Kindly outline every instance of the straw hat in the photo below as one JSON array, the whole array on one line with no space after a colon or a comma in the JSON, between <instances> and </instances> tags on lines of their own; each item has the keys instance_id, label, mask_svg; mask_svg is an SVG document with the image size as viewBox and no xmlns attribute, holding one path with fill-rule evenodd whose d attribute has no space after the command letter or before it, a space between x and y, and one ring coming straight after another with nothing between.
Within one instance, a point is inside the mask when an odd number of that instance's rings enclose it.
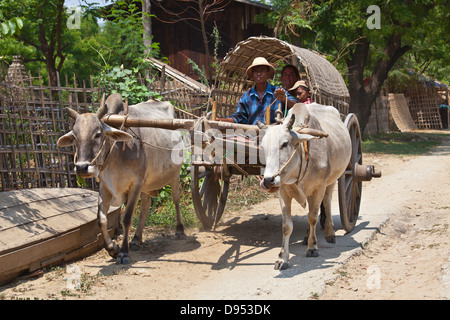
<instances>
[{"instance_id":1,"label":"straw hat","mask_svg":"<svg viewBox=\"0 0 450 320\"><path fill-rule=\"evenodd\" d=\"M246 72L249 77L252 77L252 68L258 66L268 66L270 70L269 73L269 78L272 78L275 72L275 70L273 66L263 57L258 57L254 59L252 64L248 67Z\"/></svg>"},{"instance_id":2,"label":"straw hat","mask_svg":"<svg viewBox=\"0 0 450 320\"><path fill-rule=\"evenodd\" d=\"M302 87L309 91L310 91L310 89L307 81L303 80L300 80L296 82L293 87L288 90L289 91L295 90L299 87Z\"/></svg>"}]
</instances>

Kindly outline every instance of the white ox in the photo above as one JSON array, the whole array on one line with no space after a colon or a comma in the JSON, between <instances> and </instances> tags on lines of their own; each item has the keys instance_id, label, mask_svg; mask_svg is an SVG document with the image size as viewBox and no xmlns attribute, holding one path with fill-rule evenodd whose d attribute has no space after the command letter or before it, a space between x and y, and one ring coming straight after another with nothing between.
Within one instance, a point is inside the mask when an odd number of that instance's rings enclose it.
<instances>
[{"instance_id":1,"label":"white ox","mask_svg":"<svg viewBox=\"0 0 450 320\"><path fill-rule=\"evenodd\" d=\"M116 263L121 264L130 263L129 248L136 251L142 242L142 233L150 206L150 193L170 184L172 188L172 195L176 210L176 235L178 239L184 236L184 228L181 218L179 205L180 201L179 176L182 162L174 163L171 156L174 147L180 142L181 136L179 132L153 128L133 128L133 135L106 125L100 119L108 112L116 113L123 110L123 103L120 94L114 94L107 99L105 105L98 110L96 115L92 113L78 114L75 110L67 109L69 116L75 119L73 130L58 139L58 147L64 147L75 145L76 151L75 168L76 174L82 177L90 177L95 176L100 182L97 219L105 242L105 248L113 258L117 258ZM137 118L174 118L174 109L170 103L150 100L140 104L129 106L128 115ZM126 203L126 207L122 222L124 234L122 245L120 249L112 240L107 229L107 215L110 205L119 206ZM140 217L134 238L128 243L129 228L132 216L138 202L141 197Z\"/></svg>"},{"instance_id":2,"label":"white ox","mask_svg":"<svg viewBox=\"0 0 450 320\"><path fill-rule=\"evenodd\" d=\"M305 209L307 201L309 207L308 216L309 228L305 242L307 242L307 257L318 257L318 251L316 233L316 228L319 210L322 200L324 204L326 215L325 238L327 242L335 243L335 236L331 214L331 201L333 189L337 180L347 167L351 154L351 142L348 130L341 120L339 113L334 107L320 105L315 103L308 105L298 103L290 110L283 124L269 127L261 143L266 161L264 178L261 182L261 187L272 193L279 188L280 202L282 213L282 230L283 238L281 251L275 265L275 269L286 269L289 265L289 239L293 229L291 213L291 201L294 197ZM320 139L316 136L302 133L307 131L328 137Z\"/></svg>"}]
</instances>

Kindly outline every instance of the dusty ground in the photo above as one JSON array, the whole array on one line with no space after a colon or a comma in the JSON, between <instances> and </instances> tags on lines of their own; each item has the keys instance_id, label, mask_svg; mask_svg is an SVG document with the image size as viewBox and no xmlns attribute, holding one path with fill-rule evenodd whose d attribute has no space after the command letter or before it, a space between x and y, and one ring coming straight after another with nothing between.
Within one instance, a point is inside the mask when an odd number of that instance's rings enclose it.
<instances>
[{"instance_id":1,"label":"dusty ground","mask_svg":"<svg viewBox=\"0 0 450 320\"><path fill-rule=\"evenodd\" d=\"M412 201L403 205L400 211L390 215L389 219L375 236L361 252L348 260L342 268L337 271L338 277L328 283L321 299L450 299L450 239L449 235L450 213L450 170L448 166L450 154L448 149L449 141L448 136L444 144L424 157L423 168L419 169L434 175L432 171L441 170L441 178L436 180L427 180L428 184L413 184L405 189L405 192L413 193ZM444 166L440 168L431 168L427 159L438 155L443 162ZM408 170L408 165L412 158L403 158L404 164L394 170Z\"/></svg>"},{"instance_id":2,"label":"dusty ground","mask_svg":"<svg viewBox=\"0 0 450 320\"><path fill-rule=\"evenodd\" d=\"M291 238L291 251L290 268L280 272L273 269L281 241L281 222L278 199L271 199L250 208L244 208L238 212L225 212L223 223L215 232L187 231L188 239L179 241L173 240L172 236L147 228L145 242L140 251L131 253L132 264L119 267L103 250L81 261L46 271L43 277L19 280L0 288L0 298L39 299L288 299L433 299L450 298L450 241L448 228L450 220L450 138L444 144L425 156L409 157L366 155L363 162L376 164L383 171L383 178L364 183L360 221L351 234L345 234L341 228L338 211L333 206L337 245L325 243L322 230L318 231L320 256L316 258L305 258L305 247L301 244L307 225L303 210L299 206L292 208L300 213L294 217L294 232Z\"/></svg>"}]
</instances>

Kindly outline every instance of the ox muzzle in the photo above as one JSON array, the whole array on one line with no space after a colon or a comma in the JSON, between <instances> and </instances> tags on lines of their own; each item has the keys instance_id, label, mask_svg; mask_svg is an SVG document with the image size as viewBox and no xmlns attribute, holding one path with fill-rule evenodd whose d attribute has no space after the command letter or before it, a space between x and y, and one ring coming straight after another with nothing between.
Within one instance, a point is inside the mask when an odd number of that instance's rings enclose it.
<instances>
[{"instance_id":1,"label":"ox muzzle","mask_svg":"<svg viewBox=\"0 0 450 320\"><path fill-rule=\"evenodd\" d=\"M275 177L263 177L265 178L261 179L260 184L261 189L270 193L274 193L278 191L280 187L275 184Z\"/></svg>"}]
</instances>

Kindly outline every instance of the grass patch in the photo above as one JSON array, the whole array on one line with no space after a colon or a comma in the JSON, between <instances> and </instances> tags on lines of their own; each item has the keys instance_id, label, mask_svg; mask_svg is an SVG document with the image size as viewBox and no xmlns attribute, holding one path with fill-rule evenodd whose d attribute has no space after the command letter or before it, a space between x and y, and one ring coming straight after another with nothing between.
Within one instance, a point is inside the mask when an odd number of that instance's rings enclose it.
<instances>
[{"instance_id":1,"label":"grass patch","mask_svg":"<svg viewBox=\"0 0 450 320\"><path fill-rule=\"evenodd\" d=\"M412 132L392 132L390 133L383 133L375 135L366 139L362 143L362 151L368 153L379 153L403 156L414 155L420 155L429 152L434 147L441 144L442 139L447 135L443 134L432 134Z\"/></svg>"},{"instance_id":2,"label":"grass patch","mask_svg":"<svg viewBox=\"0 0 450 320\"><path fill-rule=\"evenodd\" d=\"M231 181L228 196L227 198L226 211L235 211L240 209L244 207L249 207L260 202L264 201L270 197L274 197L278 195L277 193L273 194L270 194L262 190L259 185L259 181L256 176L249 176L247 177L238 177L233 181Z\"/></svg>"},{"instance_id":3,"label":"grass patch","mask_svg":"<svg viewBox=\"0 0 450 320\"><path fill-rule=\"evenodd\" d=\"M176 213L174 204L171 198L159 202L157 198L152 198L152 205L146 221L146 226L151 226L166 227L174 229L176 225ZM190 193L186 192L183 192L180 201L180 209L184 226L188 228L192 227L196 227L200 224L195 214L194 208L192 202Z\"/></svg>"},{"instance_id":4,"label":"grass patch","mask_svg":"<svg viewBox=\"0 0 450 320\"><path fill-rule=\"evenodd\" d=\"M256 176L242 177L234 176L230 184L225 211L234 211L242 208L249 207L262 201L273 195L261 190L259 186L259 181ZM167 186L160 190L157 197L152 197L152 204L146 220L146 226L161 228L170 232L176 227L176 216L174 204L172 200L170 186ZM185 228L201 228L201 224L196 215L192 201L190 185L190 176L186 174L182 174L180 186L182 191L180 203L180 210ZM139 202L133 218L133 226L136 228L139 220L140 206Z\"/></svg>"}]
</instances>

